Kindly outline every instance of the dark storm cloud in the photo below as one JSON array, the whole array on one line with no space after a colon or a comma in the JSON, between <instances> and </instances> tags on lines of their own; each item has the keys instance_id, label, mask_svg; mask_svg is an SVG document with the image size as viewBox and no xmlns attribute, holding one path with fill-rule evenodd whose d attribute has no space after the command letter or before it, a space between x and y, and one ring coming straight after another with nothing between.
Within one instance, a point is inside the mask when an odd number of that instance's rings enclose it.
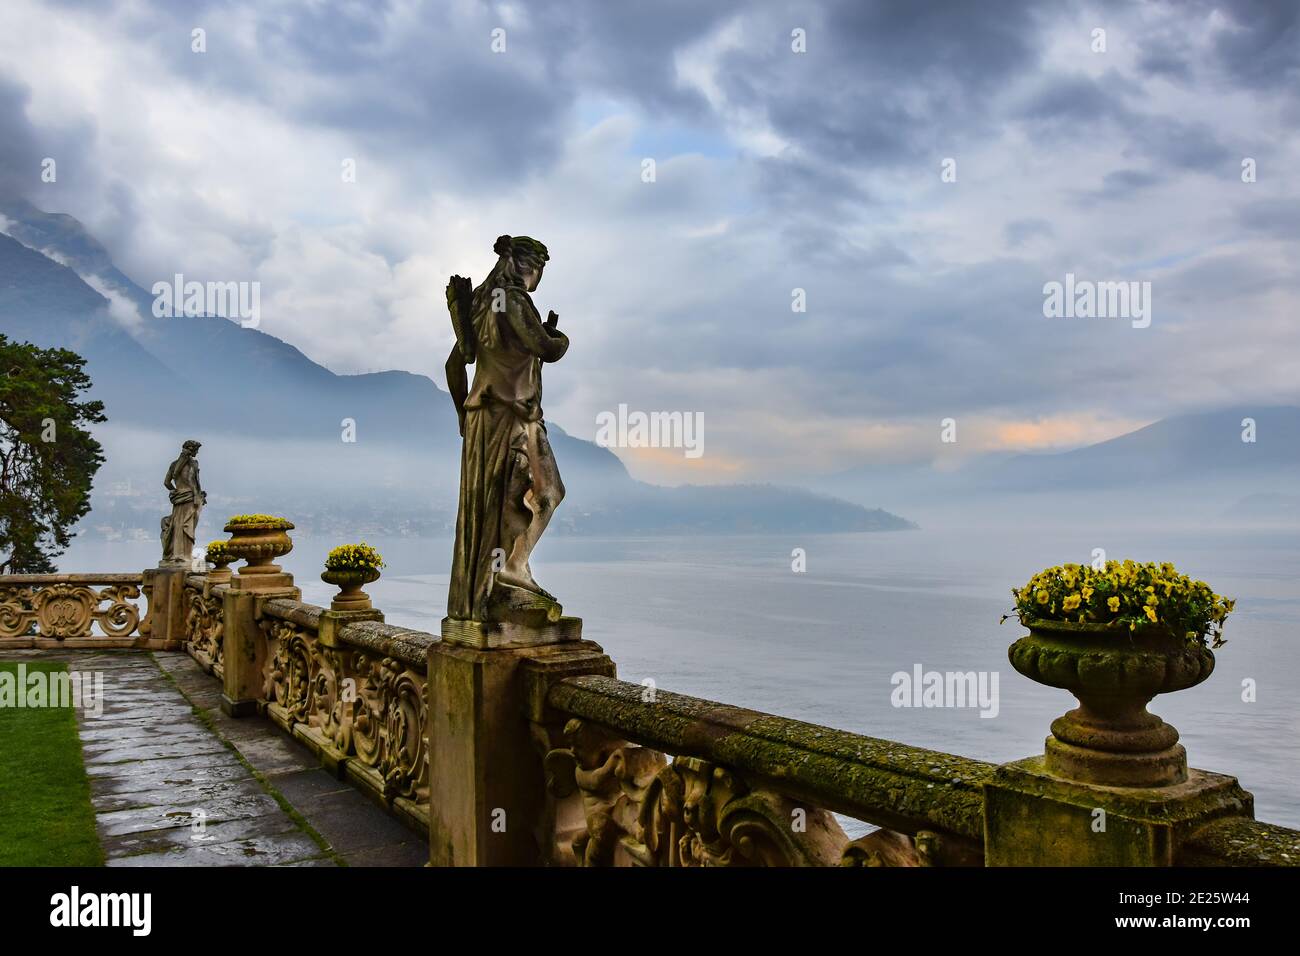
<instances>
[{"instance_id":1,"label":"dark storm cloud","mask_svg":"<svg viewBox=\"0 0 1300 956\"><path fill-rule=\"evenodd\" d=\"M999 123L988 104L1015 77L1036 71L1041 54L1039 5L1028 2L985 5L956 2L936 4L833 2L806 13L763 18L771 43L756 43L728 52L718 81L732 103L763 114L776 132L798 149L796 153L771 159L774 168L767 177L781 199L804 186L805 197L853 197L853 190L823 189L839 177L887 167L931 165L952 152L954 143L971 140ZM806 28L808 53L792 54L789 34L792 27ZM824 167L818 177L808 175L814 162Z\"/></svg>"},{"instance_id":2,"label":"dark storm cloud","mask_svg":"<svg viewBox=\"0 0 1300 956\"><path fill-rule=\"evenodd\" d=\"M128 234L137 222L135 203L131 190L120 180L105 174L97 162L94 147L97 130L89 120L62 125L36 122L32 114L31 90L28 85L0 69L0 198L23 199L43 209L55 211L84 202L103 203L105 233L98 238L110 243ZM54 181L43 179L44 161L54 160Z\"/></svg>"},{"instance_id":3,"label":"dark storm cloud","mask_svg":"<svg viewBox=\"0 0 1300 956\"><path fill-rule=\"evenodd\" d=\"M1103 176L1100 188L1086 194L1086 201L1100 200L1122 200L1131 198L1137 192L1167 181L1167 176L1149 170L1135 169L1119 169L1107 173Z\"/></svg>"},{"instance_id":4,"label":"dark storm cloud","mask_svg":"<svg viewBox=\"0 0 1300 956\"><path fill-rule=\"evenodd\" d=\"M395 4L380 2L355 5L305 4L255 6L255 50L240 45L242 22L230 15L236 4L220 2L154 6L134 22L156 52L177 73L211 89L240 94L265 102L286 118L351 135L365 152L404 168L414 188L486 188L496 183L518 181L555 163L569 129L571 109L580 94L593 92L633 100L651 112L689 119L707 116L708 106L697 92L678 85L674 76L673 50L698 39L742 4L674 2L616 7L594 2L520 3L525 19L518 27L493 4L456 8L435 2L420 7L416 19L394 30ZM190 30L205 28L208 53L191 53ZM505 29L505 52L494 52L490 42L494 28Z\"/></svg>"},{"instance_id":5,"label":"dark storm cloud","mask_svg":"<svg viewBox=\"0 0 1300 956\"><path fill-rule=\"evenodd\" d=\"M1256 89L1295 100L1300 89L1300 6L1288 0L1164 0L1149 7L1155 15L1147 19L1142 30L1129 32L1124 38L1135 45L1139 72L1190 88L1199 82L1209 81L1232 88ZM1193 40L1217 20L1223 23L1206 49Z\"/></svg>"},{"instance_id":6,"label":"dark storm cloud","mask_svg":"<svg viewBox=\"0 0 1300 956\"><path fill-rule=\"evenodd\" d=\"M1231 20L1231 29L1217 34L1213 48L1219 62L1240 84L1254 86L1267 85L1275 92L1296 96L1300 75L1300 5L1282 0L1232 0L1228 2L1208 3L1199 2L1202 9L1212 9L1226 15Z\"/></svg>"},{"instance_id":7,"label":"dark storm cloud","mask_svg":"<svg viewBox=\"0 0 1300 956\"><path fill-rule=\"evenodd\" d=\"M557 64L562 75L570 84L639 102L653 115L670 114L685 122L709 117L709 106L698 92L678 84L673 53L698 41L739 12L755 7L741 0L658 0L652 3L611 4L606 0L542 0L525 4L536 27L547 37L546 56Z\"/></svg>"},{"instance_id":8,"label":"dark storm cloud","mask_svg":"<svg viewBox=\"0 0 1300 956\"><path fill-rule=\"evenodd\" d=\"M1246 234L1260 235L1292 240L1300 240L1300 199L1254 201L1239 208L1236 215L1237 224Z\"/></svg>"},{"instance_id":9,"label":"dark storm cloud","mask_svg":"<svg viewBox=\"0 0 1300 956\"><path fill-rule=\"evenodd\" d=\"M22 195L39 180L39 164L43 155L35 132L27 119L26 112L30 94L26 86L0 74L0 194Z\"/></svg>"}]
</instances>

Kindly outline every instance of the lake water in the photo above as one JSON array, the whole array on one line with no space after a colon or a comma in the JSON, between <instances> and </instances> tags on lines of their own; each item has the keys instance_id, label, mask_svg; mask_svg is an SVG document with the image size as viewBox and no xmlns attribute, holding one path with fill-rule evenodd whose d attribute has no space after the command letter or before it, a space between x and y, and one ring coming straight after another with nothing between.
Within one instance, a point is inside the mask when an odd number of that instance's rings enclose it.
<instances>
[{"instance_id":1,"label":"lake water","mask_svg":"<svg viewBox=\"0 0 1300 956\"><path fill-rule=\"evenodd\" d=\"M652 678L657 687L879 737L993 761L1007 761L1040 752L1051 720L1075 704L1069 693L1034 684L1009 668L1005 648L1024 632L1015 622L997 623L1012 604L1009 590L1046 565L1089 561L1099 533L1005 529L986 533L932 531L808 536L660 537L614 540L556 536L543 541L533 564L538 580L584 621L584 636L603 644L628 682ZM1297 772L1300 764L1300 545L1293 534L1104 534L1108 557L1169 561L1237 601L1213 677L1197 688L1156 699L1150 708L1179 729L1193 766L1233 774L1255 795L1258 819L1300 828ZM451 546L449 539L372 539L389 564L381 580L367 589L389 622L437 633L445 607ZM982 718L978 709L902 708L891 705L892 674L924 670L997 672L998 715ZM156 544L79 542L59 562L62 571L126 571L156 563ZM325 553L338 541L295 538L295 550L283 561L311 603L327 604L333 589L318 579ZM805 550L807 572L792 572L792 549ZM1242 700L1246 681L1255 682L1256 700Z\"/></svg>"}]
</instances>

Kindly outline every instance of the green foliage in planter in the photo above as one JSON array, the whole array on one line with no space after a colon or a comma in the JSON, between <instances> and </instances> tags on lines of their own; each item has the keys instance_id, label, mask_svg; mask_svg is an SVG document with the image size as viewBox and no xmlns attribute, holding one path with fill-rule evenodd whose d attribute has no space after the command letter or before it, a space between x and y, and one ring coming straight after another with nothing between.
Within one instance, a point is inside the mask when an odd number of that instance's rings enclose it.
<instances>
[{"instance_id":1,"label":"green foliage in planter","mask_svg":"<svg viewBox=\"0 0 1300 956\"><path fill-rule=\"evenodd\" d=\"M325 570L332 571L377 572L385 566L381 554L373 547L363 542L358 544L346 544L335 547L328 554L325 563Z\"/></svg>"},{"instance_id":2,"label":"green foliage in planter","mask_svg":"<svg viewBox=\"0 0 1300 956\"><path fill-rule=\"evenodd\" d=\"M1101 571L1090 565L1069 564L1048 568L1033 576L1024 587L1011 589L1016 602L1014 613L1026 627L1037 621L1104 624L1132 632L1167 633L1190 642L1218 648L1223 644L1222 629L1227 615L1233 610L1235 602L1215 593L1207 584L1179 573L1172 563L1121 561L1110 560Z\"/></svg>"}]
</instances>

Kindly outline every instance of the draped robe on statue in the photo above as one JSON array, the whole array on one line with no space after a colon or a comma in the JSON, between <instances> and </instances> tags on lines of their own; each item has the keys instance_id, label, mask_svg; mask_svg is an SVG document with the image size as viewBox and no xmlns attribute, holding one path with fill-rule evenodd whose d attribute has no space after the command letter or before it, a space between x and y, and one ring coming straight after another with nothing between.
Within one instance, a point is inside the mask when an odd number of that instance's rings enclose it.
<instances>
[{"instance_id":1,"label":"draped robe on statue","mask_svg":"<svg viewBox=\"0 0 1300 956\"><path fill-rule=\"evenodd\" d=\"M475 343L475 375L465 403L460 492L447 616L464 620L490 620L495 573L502 567L529 515L523 499L531 484L525 443L527 423L541 423L541 360L553 361L567 350L567 337L544 327L529 294L519 287L506 290L505 310L492 311L492 296L486 289L474 296L472 327Z\"/></svg>"}]
</instances>

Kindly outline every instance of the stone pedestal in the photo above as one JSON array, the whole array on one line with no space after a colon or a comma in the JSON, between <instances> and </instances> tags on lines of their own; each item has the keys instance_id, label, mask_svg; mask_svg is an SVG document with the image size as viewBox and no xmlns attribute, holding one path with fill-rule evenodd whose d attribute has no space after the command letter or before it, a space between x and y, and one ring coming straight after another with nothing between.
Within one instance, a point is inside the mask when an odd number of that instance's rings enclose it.
<instances>
[{"instance_id":1,"label":"stone pedestal","mask_svg":"<svg viewBox=\"0 0 1300 956\"><path fill-rule=\"evenodd\" d=\"M174 650L181 648L186 638L185 627L187 608L184 592L185 578L190 573L188 564L164 565L143 571L143 589L149 596L149 605L147 615L147 629L142 626L141 631L147 634L148 646L159 649Z\"/></svg>"},{"instance_id":2,"label":"stone pedestal","mask_svg":"<svg viewBox=\"0 0 1300 956\"><path fill-rule=\"evenodd\" d=\"M221 710L229 716L240 717L257 714L263 695L263 684L267 650L267 643L258 624L260 600L273 597L281 597L299 601L301 591L292 585L293 579L291 574L275 575L276 578L286 578L289 586L276 588L262 586L262 580L272 575L258 575L256 588L250 588L237 574L232 577L230 588L223 593L223 648L224 670Z\"/></svg>"},{"instance_id":3,"label":"stone pedestal","mask_svg":"<svg viewBox=\"0 0 1300 956\"><path fill-rule=\"evenodd\" d=\"M1233 777L1192 769L1184 782L1160 787L1117 787L1067 780L1049 773L1043 755L1000 766L991 782L985 785L985 861L987 866L1168 866L1176 864L1179 843L1208 822L1225 816L1253 818L1253 797Z\"/></svg>"},{"instance_id":4,"label":"stone pedestal","mask_svg":"<svg viewBox=\"0 0 1300 956\"><path fill-rule=\"evenodd\" d=\"M238 590L232 587L223 594L223 647L224 670L221 710L229 716L240 717L256 714L258 701L262 696L262 686L266 647L256 621L256 595L250 592Z\"/></svg>"},{"instance_id":5,"label":"stone pedestal","mask_svg":"<svg viewBox=\"0 0 1300 956\"><path fill-rule=\"evenodd\" d=\"M230 587L234 590L250 592L273 597L287 597L294 600L301 600L301 591L294 584L293 574L277 570L276 571L256 574L245 574L241 571L233 574L230 580Z\"/></svg>"},{"instance_id":6,"label":"stone pedestal","mask_svg":"<svg viewBox=\"0 0 1300 956\"><path fill-rule=\"evenodd\" d=\"M428 661L430 776L429 846L431 866L539 866L547 857L546 839L555 815L546 788L542 758L551 745L547 727L561 718L546 713L545 693L553 681L582 674L614 674L614 664L594 642L578 640L546 641L547 635L510 632L513 640L529 640L525 646L471 646L448 639L444 628L444 640L430 647ZM571 618L570 633L580 633L580 621ZM489 627L484 640L499 632Z\"/></svg>"},{"instance_id":7,"label":"stone pedestal","mask_svg":"<svg viewBox=\"0 0 1300 956\"><path fill-rule=\"evenodd\" d=\"M443 641L469 647L484 649L516 648L581 641L582 619L575 617L560 616L554 621L536 625L508 622L484 622L444 618L441 623L441 634Z\"/></svg>"},{"instance_id":8,"label":"stone pedestal","mask_svg":"<svg viewBox=\"0 0 1300 956\"><path fill-rule=\"evenodd\" d=\"M338 637L339 629L349 624L364 621L384 621L384 615L379 609L349 610L339 610L331 608L321 612L317 634L317 639L321 647L336 648L345 646Z\"/></svg>"}]
</instances>

